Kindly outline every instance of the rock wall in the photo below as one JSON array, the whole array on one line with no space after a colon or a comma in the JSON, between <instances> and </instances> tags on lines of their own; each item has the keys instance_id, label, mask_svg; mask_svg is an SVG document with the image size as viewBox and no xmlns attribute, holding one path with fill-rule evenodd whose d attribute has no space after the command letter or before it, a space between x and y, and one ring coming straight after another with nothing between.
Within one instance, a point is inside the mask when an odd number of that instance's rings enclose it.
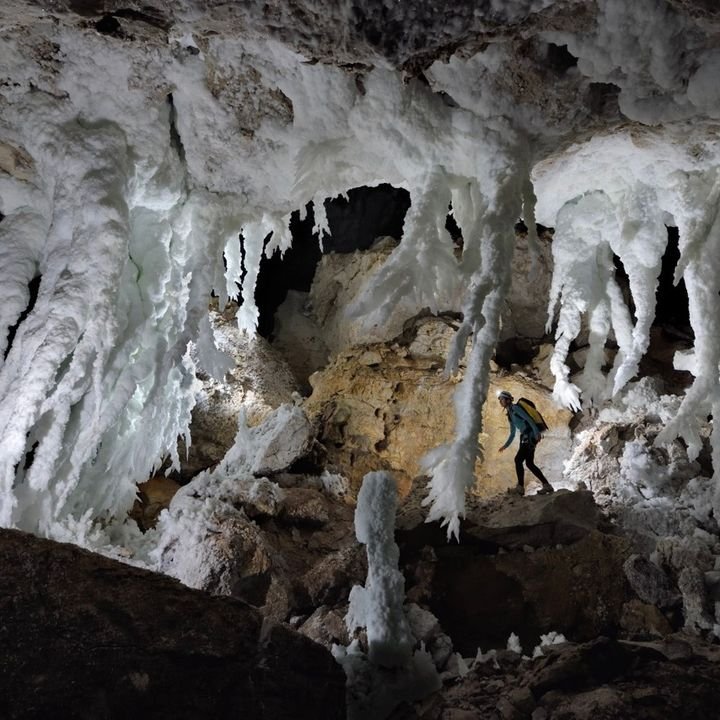
<instances>
[{"instance_id":1,"label":"rock wall","mask_svg":"<svg viewBox=\"0 0 720 720\"><path fill-rule=\"evenodd\" d=\"M125 565L65 544L59 544L11 530L0 530L0 601L2 609L0 676L0 713L3 718L92 718L98 720L133 717L196 720L201 717L276 720L283 718L345 718L345 676L328 651L285 627L264 620L258 611L237 600L215 597L187 588L169 578Z\"/></svg>"},{"instance_id":2,"label":"rock wall","mask_svg":"<svg viewBox=\"0 0 720 720\"><path fill-rule=\"evenodd\" d=\"M328 366L311 377L313 392L305 403L306 412L319 425L318 439L324 445L330 468L347 476L357 489L365 472L382 469L394 472L403 495L408 492L414 480L422 475L421 459L428 451L453 437L455 422L453 395L462 377L444 378L444 369L448 346L455 330L454 319L426 316L408 322L405 333L391 343L370 345L340 353ZM495 398L498 388L508 389L516 397L525 396L537 403L551 429L538 448L536 460L551 481L559 479L563 461L569 451L570 439L568 425L571 413L555 407L547 390L536 380L518 373L502 375L492 375L488 402L484 410L484 432L480 439L487 455L476 466L477 483L476 492L487 496L507 489L515 484L514 451L498 455L497 450L508 436L508 422Z\"/></svg>"}]
</instances>

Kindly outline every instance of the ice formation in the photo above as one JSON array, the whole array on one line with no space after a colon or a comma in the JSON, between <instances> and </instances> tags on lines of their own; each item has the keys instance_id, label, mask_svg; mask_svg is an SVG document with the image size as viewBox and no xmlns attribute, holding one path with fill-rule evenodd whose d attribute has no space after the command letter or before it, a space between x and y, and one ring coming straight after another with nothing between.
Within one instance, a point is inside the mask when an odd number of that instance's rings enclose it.
<instances>
[{"instance_id":1,"label":"ice formation","mask_svg":"<svg viewBox=\"0 0 720 720\"><path fill-rule=\"evenodd\" d=\"M368 560L368 575L365 587L354 586L350 594L350 605L346 621L349 630L353 631L360 626L367 629L368 655L371 662L387 667L402 666L409 660L414 640L403 609L404 595L404 578L398 568L399 550L394 538L395 516L397 504L397 489L391 476L384 472L372 472L365 476L359 493L355 515L355 528L358 541L366 545Z\"/></svg>"},{"instance_id":2,"label":"ice formation","mask_svg":"<svg viewBox=\"0 0 720 720\"><path fill-rule=\"evenodd\" d=\"M393 708L404 700L418 699L439 688L441 683L431 656L422 643L415 649L416 640L404 608L404 577L398 568L399 550L394 538L397 491L393 478L386 472L371 472L365 476L358 496L355 518L355 530L358 541L366 545L368 572L365 587L355 585L351 591L346 623L351 633L360 628L366 628L368 652L364 653L355 639L348 647L333 646L333 654L348 675L349 718L384 718Z\"/></svg>"},{"instance_id":3,"label":"ice formation","mask_svg":"<svg viewBox=\"0 0 720 720\"><path fill-rule=\"evenodd\" d=\"M556 228L550 324L556 316L556 400L573 408L616 395L634 375L648 342L656 282L665 244L664 223L679 227L682 257L675 276L685 278L695 336L694 384L657 442L684 437L693 455L699 451L698 418L720 414L720 295L719 149L713 121L720 115L716 75L718 52L695 41L691 21L660 0L599 0L597 25L585 31L545 31L543 40L566 45L579 60L572 77L618 87L620 109L633 124L552 154L553 134L562 134L540 104L519 103L504 81L512 55L509 43L496 42L472 55L432 63L421 83L381 62L358 77L340 68L311 61L282 42L255 34L193 38L191 23L173 28L165 45L134 43L130 61L123 45L70 25L45 25L63 61L53 73L25 56L7 32L0 37L0 58L16 82L0 87L2 140L25 170L0 176L0 334L3 344L29 302L28 282L41 275L38 300L18 329L0 372L0 523L57 538L83 540L95 520L121 522L135 495L135 484L175 452L177 435L187 435L196 373L187 343L198 339L198 358L206 370L221 374L228 365L213 349L207 317L207 300L213 289L220 299L243 292L239 323L251 332L258 320L252 294L262 254L289 247L288 215L313 200L318 233L328 228L322 201L355 187L386 182L410 190L412 201L403 240L352 310L370 329L396 311L461 309L465 316L446 367L453 372L470 341L467 369L456 396L456 440L428 456L430 519L441 519L456 537L476 457L489 366L509 277L514 223L521 216ZM238 77L249 66L277 111L263 114L251 96L239 104L255 123L250 137L239 133L237 120L208 81L216 70ZM577 383L570 382L565 357L584 320L589 324L591 346L587 366ZM492 6L501 21L539 12L553 3L521 0ZM628 270L635 311L633 319L611 272L614 253ZM463 234L463 256L457 259L443 223L449 203ZM621 348L609 377L601 369L602 346L612 333ZM720 438L713 437L715 467L720 467ZM702 115L707 124L686 122Z\"/></svg>"}]
</instances>

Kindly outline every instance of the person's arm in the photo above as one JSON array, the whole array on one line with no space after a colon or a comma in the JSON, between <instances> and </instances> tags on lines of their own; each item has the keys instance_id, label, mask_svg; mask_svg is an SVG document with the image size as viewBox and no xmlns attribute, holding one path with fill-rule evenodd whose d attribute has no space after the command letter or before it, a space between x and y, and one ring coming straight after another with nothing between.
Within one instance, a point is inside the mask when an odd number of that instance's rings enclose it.
<instances>
[{"instance_id":1,"label":"person's arm","mask_svg":"<svg viewBox=\"0 0 720 720\"><path fill-rule=\"evenodd\" d=\"M541 434L539 429L531 417L523 410L521 406L515 404L514 409L519 417L527 423L532 433L533 438L536 442L541 438Z\"/></svg>"},{"instance_id":2,"label":"person's arm","mask_svg":"<svg viewBox=\"0 0 720 720\"><path fill-rule=\"evenodd\" d=\"M510 427L510 432L508 438L504 444L504 445L499 448L499 452L502 452L510 446L513 441L515 436L516 430L515 424L513 420L512 411L508 412L508 419Z\"/></svg>"}]
</instances>

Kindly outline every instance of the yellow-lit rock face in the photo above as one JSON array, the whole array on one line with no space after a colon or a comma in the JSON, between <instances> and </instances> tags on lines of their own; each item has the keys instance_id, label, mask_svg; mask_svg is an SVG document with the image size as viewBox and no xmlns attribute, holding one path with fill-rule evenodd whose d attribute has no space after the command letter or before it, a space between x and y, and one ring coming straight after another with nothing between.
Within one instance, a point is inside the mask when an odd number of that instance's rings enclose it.
<instances>
[{"instance_id":1,"label":"yellow-lit rock face","mask_svg":"<svg viewBox=\"0 0 720 720\"><path fill-rule=\"evenodd\" d=\"M573 413L555 405L550 393L544 386L521 374L517 373L493 378L483 415L483 431L480 441L485 450L485 461L479 469L476 491L481 495L492 494L513 487L516 483L514 458L519 445L519 432L515 437L513 445L502 453L497 452L509 436L509 425L505 411L496 399L497 392L502 389L510 392L516 400L522 396L534 402L550 428L536 449L535 461L551 483L557 485L562 469L562 464L568 456L570 448L570 435L568 425ZM540 485L526 469L525 476L526 492Z\"/></svg>"},{"instance_id":2,"label":"yellow-lit rock face","mask_svg":"<svg viewBox=\"0 0 720 720\"><path fill-rule=\"evenodd\" d=\"M319 427L319 439L326 449L329 465L350 479L353 490L358 490L365 472L382 469L393 472L403 496L422 475L421 459L432 448L452 440L455 428L453 395L462 376L448 379L443 376L445 351L455 329L451 321L425 317L417 323L409 337L394 343L374 345L340 354L325 369L311 376L313 391L304 408ZM509 431L507 419L495 396L499 389L507 389L516 397L523 396L535 401L552 430L538 449L536 460L551 481L556 477L569 447L568 423L571 413L556 408L547 389L530 379L517 374L500 378L493 374L484 416L484 431L480 438L486 457L476 465L476 492L481 495L492 495L515 486L514 456L518 441L502 455L496 450L506 439Z\"/></svg>"}]
</instances>

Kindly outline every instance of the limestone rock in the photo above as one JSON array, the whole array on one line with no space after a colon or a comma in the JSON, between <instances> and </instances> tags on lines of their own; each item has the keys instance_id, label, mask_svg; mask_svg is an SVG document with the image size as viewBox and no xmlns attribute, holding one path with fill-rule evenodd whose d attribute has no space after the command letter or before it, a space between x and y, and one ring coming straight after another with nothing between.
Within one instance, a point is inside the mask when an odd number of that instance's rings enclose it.
<instances>
[{"instance_id":1,"label":"limestone rock","mask_svg":"<svg viewBox=\"0 0 720 720\"><path fill-rule=\"evenodd\" d=\"M517 655L497 653L497 662L472 663L471 671L422 701L396 709L389 720L439 720L501 717L538 720L561 718L569 720L621 719L626 720L663 720L670 718L711 720L716 717L716 704L720 698L715 679L720 676L720 662L705 655L707 646L689 649L689 655L676 657L666 653L662 643L627 643L601 637L585 643L567 643L550 647L542 657L520 661Z\"/></svg>"},{"instance_id":2,"label":"limestone rock","mask_svg":"<svg viewBox=\"0 0 720 720\"><path fill-rule=\"evenodd\" d=\"M309 302L313 316L323 333L323 339L332 354L359 344L391 339L400 332L407 315L398 312L384 327L376 327L371 335L361 323L351 321L346 317L345 310L359 294L372 275L379 271L398 242L388 237L376 242L369 250L350 253L331 253L322 256L310 291Z\"/></svg>"},{"instance_id":3,"label":"limestone rock","mask_svg":"<svg viewBox=\"0 0 720 720\"><path fill-rule=\"evenodd\" d=\"M181 486L173 479L162 475L157 475L138 485L138 496L130 515L138 524L141 530L145 531L155 526L159 515L164 509L168 508L175 494Z\"/></svg>"},{"instance_id":4,"label":"limestone rock","mask_svg":"<svg viewBox=\"0 0 720 720\"><path fill-rule=\"evenodd\" d=\"M630 637L664 636L672 633L672 628L666 617L653 605L648 604L636 599L632 599L623 606L620 624L623 631Z\"/></svg>"},{"instance_id":5,"label":"limestone rock","mask_svg":"<svg viewBox=\"0 0 720 720\"><path fill-rule=\"evenodd\" d=\"M277 720L284 718L345 718L345 677L328 651L285 627L263 621L261 614L244 603L191 590L169 578L125 565L69 545L55 543L11 530L0 530L0 595L3 599L2 626L3 659L0 680L2 716L8 718L76 717L117 718L128 716L192 720L201 717Z\"/></svg>"},{"instance_id":6,"label":"limestone rock","mask_svg":"<svg viewBox=\"0 0 720 720\"><path fill-rule=\"evenodd\" d=\"M677 599L677 593L673 592L669 578L660 568L641 555L633 554L626 561L623 566L624 571L629 583L640 599L647 603L662 608L667 607L675 603Z\"/></svg>"},{"instance_id":7,"label":"limestone rock","mask_svg":"<svg viewBox=\"0 0 720 720\"><path fill-rule=\"evenodd\" d=\"M696 567L687 567L682 570L678 579L678 585L682 594L683 608L685 619L685 627L691 631L708 630L712 629L715 623L706 590L703 573Z\"/></svg>"},{"instance_id":8,"label":"limestone rock","mask_svg":"<svg viewBox=\"0 0 720 720\"><path fill-rule=\"evenodd\" d=\"M346 646L350 644L351 639L347 630L343 616L338 612L325 606L320 606L298 628L298 632L329 649L334 644Z\"/></svg>"},{"instance_id":9,"label":"limestone rock","mask_svg":"<svg viewBox=\"0 0 720 720\"><path fill-rule=\"evenodd\" d=\"M479 509L471 506L461 532L462 544L448 545L443 529L422 524L412 528L398 527L397 538L406 566L407 595L430 610L463 656L474 656L478 648L503 647L512 631L528 643L551 630L578 639L589 639L603 633L617 633L625 604L630 598L621 567L630 553L629 541L601 530L591 493L569 493L561 490L553 495L520 499L512 504L495 499L479 502ZM549 588L563 588L563 592L555 592ZM561 536L567 544L557 544Z\"/></svg>"},{"instance_id":10,"label":"limestone rock","mask_svg":"<svg viewBox=\"0 0 720 720\"><path fill-rule=\"evenodd\" d=\"M202 474L178 492L157 526L160 568L192 587L245 600L275 620L288 620L292 615L304 614L320 605L346 603L351 587L365 577L366 566L353 534L353 509L342 500L317 488L291 486L284 489L266 479L232 478Z\"/></svg>"},{"instance_id":11,"label":"limestone rock","mask_svg":"<svg viewBox=\"0 0 720 720\"><path fill-rule=\"evenodd\" d=\"M286 412L278 413L268 417L262 426L262 431L256 435L253 449L254 455L252 466L252 471L256 476L272 474L288 469L295 461L301 458L308 452L314 439L313 427L301 408L294 406L287 406Z\"/></svg>"},{"instance_id":12,"label":"limestone rock","mask_svg":"<svg viewBox=\"0 0 720 720\"><path fill-rule=\"evenodd\" d=\"M308 379L312 374L326 365L330 355L330 351L326 343L328 334L318 323L308 308L309 304L309 293L289 290L285 300L275 313L274 320L272 346L285 360L292 371L303 392L308 394L310 390Z\"/></svg>"},{"instance_id":13,"label":"limestone rock","mask_svg":"<svg viewBox=\"0 0 720 720\"><path fill-rule=\"evenodd\" d=\"M402 495L408 492L414 479L422 475L421 459L430 450L452 439L455 426L454 392L461 377L446 379L443 375L448 346L454 331L452 318L420 316L406 325L403 334L393 343L368 346L360 353L341 353L323 370L312 375L313 394L303 404L308 414L319 427L318 439L326 448L328 465L348 478L356 491L366 472L383 469L394 473ZM497 449L507 438L508 422L495 397L498 388L508 389L516 397L525 396L535 401L550 427L537 450L536 461L551 482L557 482L561 476L562 460L569 451L569 412L555 407L548 392L528 377L518 374L492 377L483 420L484 428L480 441L486 452L487 462L478 461L476 493L487 495L503 491L515 484L513 452L497 455ZM532 477L528 474L528 488L534 487Z\"/></svg>"},{"instance_id":14,"label":"limestone rock","mask_svg":"<svg viewBox=\"0 0 720 720\"><path fill-rule=\"evenodd\" d=\"M518 336L533 338L542 338L545 334L545 325L547 321L547 304L545 299L549 297L549 293L553 267L551 241L550 237L544 237L538 241L536 255L529 249L527 233L516 236L512 265L511 285L506 301L506 309L503 315L500 339Z\"/></svg>"},{"instance_id":15,"label":"limestone rock","mask_svg":"<svg viewBox=\"0 0 720 720\"><path fill-rule=\"evenodd\" d=\"M332 553L320 559L303 577L302 583L307 590L310 601L313 605L323 604L336 605L346 601L353 586L357 584L362 584L367 575L367 561L366 554L360 546L356 544Z\"/></svg>"},{"instance_id":16,"label":"limestone rock","mask_svg":"<svg viewBox=\"0 0 720 720\"><path fill-rule=\"evenodd\" d=\"M600 520L598 509L590 492L560 490L550 495L525 498L510 496L497 503L485 505L481 510L473 510L469 513L467 525L463 529L471 539L484 543L492 542L507 549L520 549L528 546L532 548L571 544L585 537L598 527Z\"/></svg>"}]
</instances>

